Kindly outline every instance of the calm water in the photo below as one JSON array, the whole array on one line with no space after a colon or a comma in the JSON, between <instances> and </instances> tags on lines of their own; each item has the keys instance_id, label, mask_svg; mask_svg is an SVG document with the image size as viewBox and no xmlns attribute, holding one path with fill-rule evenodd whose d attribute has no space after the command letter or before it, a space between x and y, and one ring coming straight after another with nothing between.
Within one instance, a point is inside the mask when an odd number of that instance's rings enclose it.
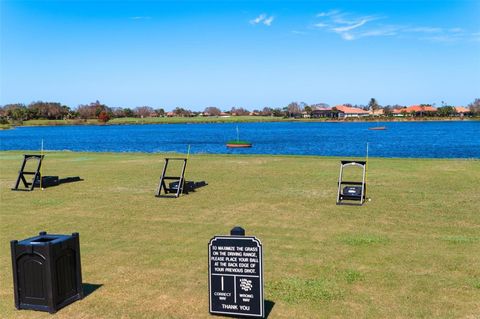
<instances>
[{"instance_id":1,"label":"calm water","mask_svg":"<svg viewBox=\"0 0 480 319\"><path fill-rule=\"evenodd\" d=\"M287 123L197 124L85 126L23 127L0 131L0 150L38 150L43 139L46 150L59 150L107 152L178 152L185 153L190 143L192 153L280 154L338 156L365 156L368 141L370 156L383 157L452 158L480 158L480 121L456 121L454 122L426 122L362 123ZM241 139L253 142L252 149L226 149L225 144L228 140L236 139L236 128L238 124ZM384 125L389 129L384 131L371 131L368 127Z\"/></svg>"}]
</instances>

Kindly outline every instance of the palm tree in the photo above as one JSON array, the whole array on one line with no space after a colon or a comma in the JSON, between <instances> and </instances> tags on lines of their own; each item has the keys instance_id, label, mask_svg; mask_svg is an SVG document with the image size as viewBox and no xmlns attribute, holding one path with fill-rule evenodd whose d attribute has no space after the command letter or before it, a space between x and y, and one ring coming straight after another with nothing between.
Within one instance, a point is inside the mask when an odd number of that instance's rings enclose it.
<instances>
[{"instance_id":1,"label":"palm tree","mask_svg":"<svg viewBox=\"0 0 480 319\"><path fill-rule=\"evenodd\" d=\"M373 115L379 108L380 107L375 98L371 98L368 104L368 106L370 110L370 112L371 110Z\"/></svg>"}]
</instances>

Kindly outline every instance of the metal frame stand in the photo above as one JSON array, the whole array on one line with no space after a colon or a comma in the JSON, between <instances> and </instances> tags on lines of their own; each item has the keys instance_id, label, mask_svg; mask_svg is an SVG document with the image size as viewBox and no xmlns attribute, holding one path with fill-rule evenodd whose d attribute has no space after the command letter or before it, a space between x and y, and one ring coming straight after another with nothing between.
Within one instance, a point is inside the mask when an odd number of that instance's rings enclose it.
<instances>
[{"instance_id":1,"label":"metal frame stand","mask_svg":"<svg viewBox=\"0 0 480 319\"><path fill-rule=\"evenodd\" d=\"M187 158L165 158L164 167L162 173L156 193L155 197L162 197L177 198L183 193L189 193L185 185L185 180L184 176L186 168L187 162ZM183 163L180 176L166 176L167 169L168 165L171 160L183 161ZM167 187L166 180L174 180L178 181L177 188ZM163 195L161 194L163 189ZM175 194L173 195L167 195L169 194Z\"/></svg>"},{"instance_id":2,"label":"metal frame stand","mask_svg":"<svg viewBox=\"0 0 480 319\"><path fill-rule=\"evenodd\" d=\"M356 205L360 206L364 204L366 196L366 161L348 161L342 160L340 166L340 171L338 183L337 201L336 202L337 205ZM358 167L362 169L362 182L343 181L343 169L347 167ZM345 192L345 189L351 190L354 192L350 193ZM360 194L358 194L358 188L360 188Z\"/></svg>"},{"instance_id":3,"label":"metal frame stand","mask_svg":"<svg viewBox=\"0 0 480 319\"><path fill-rule=\"evenodd\" d=\"M35 182L38 178L39 181L42 177L40 171L41 166L44 155L24 155L23 163L22 164L15 185L11 190L18 191L33 191L35 187ZM38 162L36 170L34 172L24 171L26 165L29 160L37 160ZM33 178L31 182L28 182L25 177L25 175L33 175ZM19 188L21 181L25 188Z\"/></svg>"}]
</instances>

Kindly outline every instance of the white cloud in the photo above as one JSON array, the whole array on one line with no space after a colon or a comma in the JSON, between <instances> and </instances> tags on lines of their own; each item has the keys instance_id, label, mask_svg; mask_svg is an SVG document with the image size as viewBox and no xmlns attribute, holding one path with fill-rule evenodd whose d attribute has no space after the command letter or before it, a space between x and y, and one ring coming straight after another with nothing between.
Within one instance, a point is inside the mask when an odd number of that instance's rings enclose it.
<instances>
[{"instance_id":1,"label":"white cloud","mask_svg":"<svg viewBox=\"0 0 480 319\"><path fill-rule=\"evenodd\" d=\"M259 16L251 20L250 19L250 24L256 25L262 23L267 26L271 26L272 23L274 19L274 16L267 17L267 15L265 14L260 14Z\"/></svg>"},{"instance_id":2,"label":"white cloud","mask_svg":"<svg viewBox=\"0 0 480 319\"><path fill-rule=\"evenodd\" d=\"M398 34L397 30L395 28L387 27L385 28L373 29L362 32L359 36L359 37L363 37L382 36L393 36Z\"/></svg>"},{"instance_id":3,"label":"white cloud","mask_svg":"<svg viewBox=\"0 0 480 319\"><path fill-rule=\"evenodd\" d=\"M355 38L351 33L345 32L340 34L343 39L349 41L354 40Z\"/></svg>"},{"instance_id":4,"label":"white cloud","mask_svg":"<svg viewBox=\"0 0 480 319\"><path fill-rule=\"evenodd\" d=\"M353 25L358 23L363 20L366 20L367 22L380 19L380 17L376 16L367 16L355 17L351 14L345 13L339 13L331 17L332 21L336 24L343 25Z\"/></svg>"},{"instance_id":5,"label":"white cloud","mask_svg":"<svg viewBox=\"0 0 480 319\"><path fill-rule=\"evenodd\" d=\"M357 28L362 26L366 24L369 21L366 19L364 19L359 22L358 23L347 26L332 28L332 30L338 33L340 33L350 31Z\"/></svg>"},{"instance_id":6,"label":"white cloud","mask_svg":"<svg viewBox=\"0 0 480 319\"><path fill-rule=\"evenodd\" d=\"M373 16L356 16L351 13L343 12L336 10L330 10L332 11L322 12L317 14L316 16L322 19L317 23L313 24L313 27L318 28L322 28L331 32L334 32L340 35L342 39L350 41L358 37L358 33L357 29L361 28L369 22L380 18Z\"/></svg>"},{"instance_id":7,"label":"white cloud","mask_svg":"<svg viewBox=\"0 0 480 319\"><path fill-rule=\"evenodd\" d=\"M264 25L269 26L271 25L274 19L274 17L273 16L269 16L271 17L267 18L263 21Z\"/></svg>"},{"instance_id":8,"label":"white cloud","mask_svg":"<svg viewBox=\"0 0 480 319\"><path fill-rule=\"evenodd\" d=\"M321 12L316 15L318 17L326 17L334 15L339 13L339 11L337 10L332 10L325 12Z\"/></svg>"},{"instance_id":9,"label":"white cloud","mask_svg":"<svg viewBox=\"0 0 480 319\"><path fill-rule=\"evenodd\" d=\"M471 33L459 27L416 26L414 25L397 25L379 22L376 20L385 19L388 17L376 15L367 15L359 16L349 12L342 12L338 10L330 10L332 11L321 12L316 15L319 21L311 26L322 31L337 33L343 40L350 41L368 37L391 37L393 36L405 38L415 38L419 40L424 40L438 42L455 42L469 40L478 41L480 37L478 33Z\"/></svg>"},{"instance_id":10,"label":"white cloud","mask_svg":"<svg viewBox=\"0 0 480 319\"><path fill-rule=\"evenodd\" d=\"M266 14L260 14L259 16L254 19L250 20L250 23L253 24L258 24L263 21L266 17Z\"/></svg>"}]
</instances>

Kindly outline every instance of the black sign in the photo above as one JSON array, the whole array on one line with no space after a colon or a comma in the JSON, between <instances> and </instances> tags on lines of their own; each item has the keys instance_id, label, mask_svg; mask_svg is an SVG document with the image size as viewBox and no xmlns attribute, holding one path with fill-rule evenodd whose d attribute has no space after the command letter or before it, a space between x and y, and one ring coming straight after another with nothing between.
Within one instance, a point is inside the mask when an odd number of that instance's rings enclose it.
<instances>
[{"instance_id":1,"label":"black sign","mask_svg":"<svg viewBox=\"0 0 480 319\"><path fill-rule=\"evenodd\" d=\"M243 316L264 317L263 276L262 245L260 241L254 237L238 236L216 236L209 242L209 299L210 313L217 314L238 315Z\"/></svg>"}]
</instances>

